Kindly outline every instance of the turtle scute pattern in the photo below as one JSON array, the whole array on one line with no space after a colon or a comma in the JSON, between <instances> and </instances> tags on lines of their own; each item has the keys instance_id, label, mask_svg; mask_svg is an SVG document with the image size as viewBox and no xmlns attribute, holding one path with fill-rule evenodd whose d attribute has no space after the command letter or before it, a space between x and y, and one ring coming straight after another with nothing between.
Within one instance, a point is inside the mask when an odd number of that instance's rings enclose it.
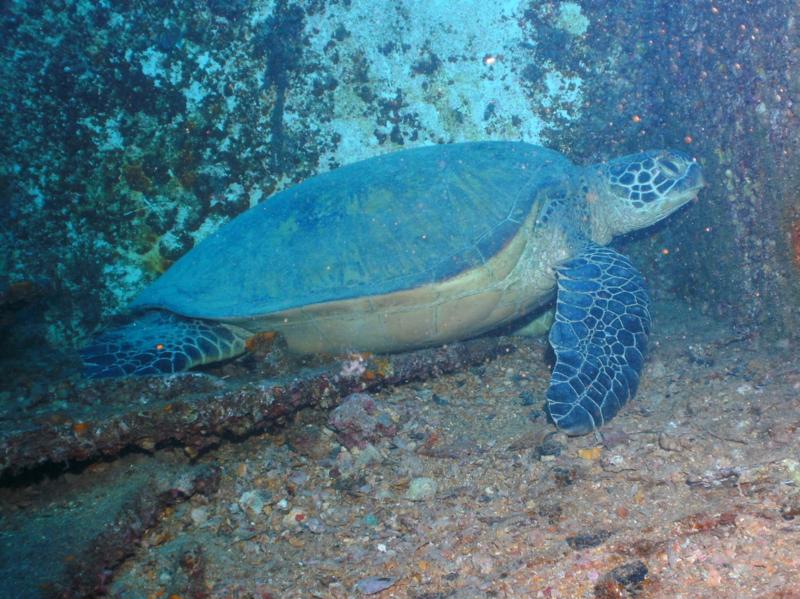
<instances>
[{"instance_id":1,"label":"turtle scute pattern","mask_svg":"<svg viewBox=\"0 0 800 599\"><path fill-rule=\"evenodd\" d=\"M591 245L580 256L567 261L557 269L558 289L556 319L548 337L557 358L547 396L550 413L557 426L569 434L582 434L596 430L613 417L636 392L647 346L647 339L651 325L647 293L642 279L626 257L608 248Z\"/></svg>"}]
</instances>

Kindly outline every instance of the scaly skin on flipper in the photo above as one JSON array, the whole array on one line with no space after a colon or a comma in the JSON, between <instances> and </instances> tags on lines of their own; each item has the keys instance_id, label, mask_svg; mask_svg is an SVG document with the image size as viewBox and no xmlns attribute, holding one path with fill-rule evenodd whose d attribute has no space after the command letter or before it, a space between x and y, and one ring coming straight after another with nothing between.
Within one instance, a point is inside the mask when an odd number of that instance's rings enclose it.
<instances>
[{"instance_id":1,"label":"scaly skin on flipper","mask_svg":"<svg viewBox=\"0 0 800 599\"><path fill-rule=\"evenodd\" d=\"M104 332L92 340L91 344L80 351L85 375L90 378L133 375L166 374L183 371L196 366L231 358L244 353L246 340L252 334L238 327L210 321L186 318L164 311L153 311L144 314L129 324Z\"/></svg>"},{"instance_id":2,"label":"scaly skin on flipper","mask_svg":"<svg viewBox=\"0 0 800 599\"><path fill-rule=\"evenodd\" d=\"M557 427L571 435L585 434L597 429L613 417L636 392L647 346L651 322L648 307L648 298L643 279L626 257L611 249L591 244L577 257L558 267L558 291L555 323L551 329L549 339L557 358L547 395L549 411Z\"/></svg>"}]
</instances>

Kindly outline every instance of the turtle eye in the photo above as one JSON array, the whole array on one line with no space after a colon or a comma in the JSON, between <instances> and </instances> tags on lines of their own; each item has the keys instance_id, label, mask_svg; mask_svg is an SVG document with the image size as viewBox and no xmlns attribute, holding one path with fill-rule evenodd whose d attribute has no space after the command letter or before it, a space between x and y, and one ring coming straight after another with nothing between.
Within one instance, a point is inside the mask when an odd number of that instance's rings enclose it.
<instances>
[{"instance_id":1,"label":"turtle eye","mask_svg":"<svg viewBox=\"0 0 800 599\"><path fill-rule=\"evenodd\" d=\"M660 168L668 175L672 177L677 177L680 173L678 167L671 161L667 159L663 159L659 161Z\"/></svg>"}]
</instances>

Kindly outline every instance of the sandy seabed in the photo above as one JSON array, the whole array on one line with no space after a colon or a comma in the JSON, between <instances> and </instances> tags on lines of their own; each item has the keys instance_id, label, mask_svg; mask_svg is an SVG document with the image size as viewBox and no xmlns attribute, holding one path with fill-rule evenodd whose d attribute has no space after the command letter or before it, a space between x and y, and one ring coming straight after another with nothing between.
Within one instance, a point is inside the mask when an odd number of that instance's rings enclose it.
<instances>
[{"instance_id":1,"label":"sandy seabed","mask_svg":"<svg viewBox=\"0 0 800 599\"><path fill-rule=\"evenodd\" d=\"M218 473L213 487L162 507L96 588L109 595L130 598L188 597L331 598L360 597L434 599L457 598L800 597L800 431L800 365L793 340L770 340L704 318L676 301L656 305L651 347L637 397L598 435L569 438L557 432L541 410L552 360L544 340L512 339L516 350L481 365L349 400L333 411L313 407L296 413L286 425L232 442L223 442L191 459L178 447L124 456L114 463L98 462L69 477L68 485L94 478L97 482L122 463L133 477L160 460L176 469L209 468ZM2 490L3 514L7 524L25 516L26 497L60 483L52 480ZM6 541L13 538L12 526L3 534ZM44 585L44 595L60 587Z\"/></svg>"}]
</instances>

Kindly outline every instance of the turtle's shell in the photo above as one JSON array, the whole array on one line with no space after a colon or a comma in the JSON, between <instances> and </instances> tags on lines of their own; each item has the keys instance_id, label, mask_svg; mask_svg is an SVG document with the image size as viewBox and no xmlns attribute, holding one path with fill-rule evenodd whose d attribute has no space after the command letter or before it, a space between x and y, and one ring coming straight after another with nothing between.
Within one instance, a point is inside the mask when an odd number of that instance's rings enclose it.
<instances>
[{"instance_id":1,"label":"turtle's shell","mask_svg":"<svg viewBox=\"0 0 800 599\"><path fill-rule=\"evenodd\" d=\"M132 308L158 307L188 316L215 319L246 319L314 304L374 296L442 282L471 269L479 268L513 239L536 199L537 184L547 175L558 175L574 168L562 154L540 147L518 142L483 142L432 146L398 152L358 162L315 177L275 195L231 221L185 255L136 299Z\"/></svg>"}]
</instances>

